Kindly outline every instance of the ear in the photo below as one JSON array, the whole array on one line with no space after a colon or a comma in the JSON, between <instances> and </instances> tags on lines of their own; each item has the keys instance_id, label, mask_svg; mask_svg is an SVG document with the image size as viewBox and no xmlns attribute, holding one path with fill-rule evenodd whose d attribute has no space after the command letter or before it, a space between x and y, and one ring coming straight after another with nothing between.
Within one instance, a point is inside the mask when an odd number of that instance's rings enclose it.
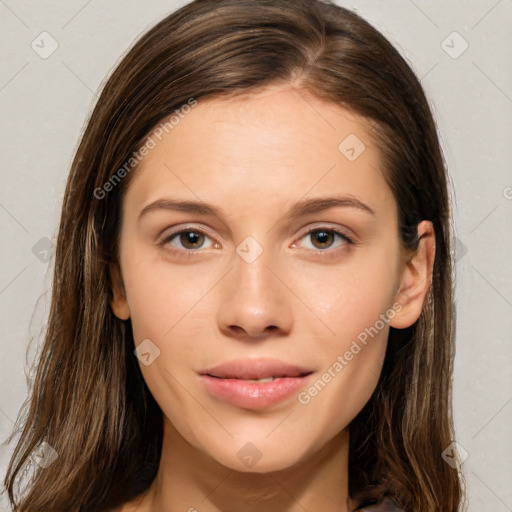
<instances>
[{"instance_id":1,"label":"ear","mask_svg":"<svg viewBox=\"0 0 512 512\"><path fill-rule=\"evenodd\" d=\"M433 268L435 256L435 235L432 222L428 221L422 221L417 225L419 242L417 250L409 256L405 263L401 278L401 282L399 290L395 296L395 301L402 305L402 309L390 320L390 325L397 329L403 329L412 326L418 319L421 313L425 299L432 283Z\"/></svg>"},{"instance_id":2,"label":"ear","mask_svg":"<svg viewBox=\"0 0 512 512\"><path fill-rule=\"evenodd\" d=\"M109 302L111 309L116 317L122 320L126 320L130 318L130 312L122 279L120 270L118 264L110 264L110 271L112 286L112 293L113 297Z\"/></svg>"}]
</instances>

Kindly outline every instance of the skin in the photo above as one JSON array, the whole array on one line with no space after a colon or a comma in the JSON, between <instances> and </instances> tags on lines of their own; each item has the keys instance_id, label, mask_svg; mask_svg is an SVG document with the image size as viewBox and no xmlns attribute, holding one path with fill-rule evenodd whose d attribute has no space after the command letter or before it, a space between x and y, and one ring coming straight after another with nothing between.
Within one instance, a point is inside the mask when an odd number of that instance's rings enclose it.
<instances>
[{"instance_id":1,"label":"skin","mask_svg":"<svg viewBox=\"0 0 512 512\"><path fill-rule=\"evenodd\" d=\"M116 317L131 320L136 345L149 338L161 352L149 366L139 363L146 383L164 413L164 438L159 472L149 491L123 507L123 511L255 512L320 510L346 512L358 505L348 498L348 425L369 399L376 386L386 350L389 327L406 328L418 320L431 279L435 247L432 223L424 221L419 224L420 245L416 253L405 252L399 240L397 204L381 173L381 157L364 120L337 105L318 100L303 90L287 86L274 86L242 98L201 100L145 157L131 183L123 204L120 240L120 268L111 268L116 285L111 306ZM374 323L397 303L394 316L307 405L299 403L296 395L271 407L257 411L237 407L208 395L197 372L234 358L272 357L310 368L316 381L347 350L360 333ZM336 194L354 196L373 209L375 216L354 207L334 207L301 217L285 218L294 201ZM224 217L157 209L137 218L145 206L161 198L200 200L224 210ZM351 162L337 148L348 134L355 134L367 147L357 159ZM235 250L250 235L264 250L251 264L244 260ZM262 456L250 469L236 455L246 443L253 443ZM337 234L325 239L306 231L309 227L337 229L354 240L351 245ZM179 234L161 244L162 240L183 228L198 235L195 245Z\"/></svg>"}]
</instances>

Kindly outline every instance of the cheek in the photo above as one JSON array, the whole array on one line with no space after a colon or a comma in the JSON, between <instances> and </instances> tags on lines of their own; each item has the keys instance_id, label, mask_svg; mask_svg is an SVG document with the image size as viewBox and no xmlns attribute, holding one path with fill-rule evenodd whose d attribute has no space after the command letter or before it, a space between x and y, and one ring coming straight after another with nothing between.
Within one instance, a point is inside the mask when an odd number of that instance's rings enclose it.
<instances>
[{"instance_id":1,"label":"cheek","mask_svg":"<svg viewBox=\"0 0 512 512\"><path fill-rule=\"evenodd\" d=\"M390 244L383 244L372 251L362 252L350 264L331 270L330 274L308 274L301 286L302 293L309 293L306 300L317 314L307 316L307 329L313 334L310 338L314 347L312 352L321 364L322 372L313 388L306 391L303 402L315 401L315 406L329 411L345 411L341 416L336 412L335 422L338 427L351 420L369 399L378 381L386 351L390 319L394 318L393 295L397 276L398 254ZM312 289L311 282L317 285Z\"/></svg>"},{"instance_id":2,"label":"cheek","mask_svg":"<svg viewBox=\"0 0 512 512\"><path fill-rule=\"evenodd\" d=\"M387 330L389 324L383 325L381 315L386 315L392 307L395 288L398 276L399 255L391 243L383 243L373 248L358 252L345 264L327 270L319 268L315 271L304 272L300 280L300 292L318 315L312 325L322 320L324 326L323 330L315 328L325 350L325 339L331 340L327 344L331 351L342 350L361 333L377 324L378 331Z\"/></svg>"},{"instance_id":3,"label":"cheek","mask_svg":"<svg viewBox=\"0 0 512 512\"><path fill-rule=\"evenodd\" d=\"M208 342L211 337L212 313L208 293L218 279L211 272L207 274L199 272L197 267L191 266L187 268L175 266L148 258L146 261L126 262L125 286L131 315L131 326L136 347L148 338L158 348L159 356L146 367L141 360L140 367L146 383L163 409L166 403L160 403L160 398L173 396L181 408L186 406L180 384L190 378L192 371L203 368L205 356L211 347Z\"/></svg>"},{"instance_id":4,"label":"cheek","mask_svg":"<svg viewBox=\"0 0 512 512\"><path fill-rule=\"evenodd\" d=\"M131 315L131 319L134 336L136 342L140 339L153 337L163 342L172 337L174 332L179 331L184 321L187 325L187 329L201 326L204 315L200 304L212 286L207 275L201 273L193 266L186 268L159 261L148 260L135 262L127 262L125 285Z\"/></svg>"},{"instance_id":5,"label":"cheek","mask_svg":"<svg viewBox=\"0 0 512 512\"><path fill-rule=\"evenodd\" d=\"M394 316L393 309L389 303L389 290L392 290L392 280L388 279L378 285L369 272L363 276L354 276L337 285L335 281L331 281L330 293L323 294L321 319L333 332L327 332L324 326L316 319L309 320L306 329L312 333L311 356L318 361L321 369L313 382L298 398L305 408L304 412L322 424L325 436L334 435L349 424L369 400L377 385L385 357L389 332L389 319Z\"/></svg>"}]
</instances>

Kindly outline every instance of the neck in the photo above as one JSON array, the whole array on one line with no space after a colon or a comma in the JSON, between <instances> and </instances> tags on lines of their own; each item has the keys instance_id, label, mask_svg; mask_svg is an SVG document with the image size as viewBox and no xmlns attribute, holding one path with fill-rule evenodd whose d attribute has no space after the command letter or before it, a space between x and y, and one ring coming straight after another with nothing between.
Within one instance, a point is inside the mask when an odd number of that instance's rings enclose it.
<instances>
[{"instance_id":1,"label":"neck","mask_svg":"<svg viewBox=\"0 0 512 512\"><path fill-rule=\"evenodd\" d=\"M348 431L342 431L313 455L284 470L262 473L235 471L221 464L186 441L164 416L164 433L161 458L157 474L150 488L144 496L143 506L137 510L175 512L239 512L243 503L243 512L259 512L273 510L284 512L303 512L307 510L321 510L325 512L349 512L356 506L348 497Z\"/></svg>"}]
</instances>

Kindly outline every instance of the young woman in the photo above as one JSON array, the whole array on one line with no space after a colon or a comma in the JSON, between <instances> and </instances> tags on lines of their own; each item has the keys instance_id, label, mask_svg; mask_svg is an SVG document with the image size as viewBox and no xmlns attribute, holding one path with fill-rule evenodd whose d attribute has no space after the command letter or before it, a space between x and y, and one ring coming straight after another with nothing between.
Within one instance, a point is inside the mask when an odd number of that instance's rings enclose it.
<instances>
[{"instance_id":1,"label":"young woman","mask_svg":"<svg viewBox=\"0 0 512 512\"><path fill-rule=\"evenodd\" d=\"M460 475L441 455L453 440L451 385L454 345L454 320L450 205L446 172L433 119L420 83L402 57L380 33L353 12L324 0L195 0L164 19L138 41L108 79L85 130L68 178L58 236L50 318L26 421L4 480L15 512L123 511L152 512L361 511L456 512L462 500Z\"/></svg>"}]
</instances>

